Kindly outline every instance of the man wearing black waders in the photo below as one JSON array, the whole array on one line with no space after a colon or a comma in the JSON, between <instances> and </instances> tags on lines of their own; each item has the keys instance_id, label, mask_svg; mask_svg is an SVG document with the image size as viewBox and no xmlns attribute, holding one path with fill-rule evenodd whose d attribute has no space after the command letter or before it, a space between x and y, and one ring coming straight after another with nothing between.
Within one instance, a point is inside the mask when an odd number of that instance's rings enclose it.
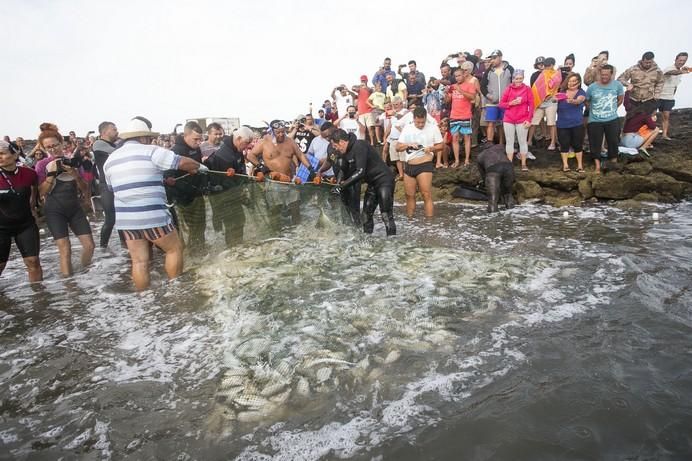
<instances>
[{"instance_id":1,"label":"man wearing black waders","mask_svg":"<svg viewBox=\"0 0 692 461\"><path fill-rule=\"evenodd\" d=\"M343 181L333 188L333 192L339 194L362 181L367 183L367 188L363 201L362 221L364 233L372 233L374 228L373 215L378 204L388 237L396 234L396 227L393 214L394 175L381 158L380 154L364 140L358 140L354 134L338 129L332 135L330 139L333 147L342 159L342 169L348 172Z\"/></svg>"},{"instance_id":2,"label":"man wearing black waders","mask_svg":"<svg viewBox=\"0 0 692 461\"><path fill-rule=\"evenodd\" d=\"M498 203L501 198L507 209L512 208L514 204L512 194L512 189L514 181L513 163L509 160L505 151L505 146L501 144L494 144L484 149L478 157L477 161L482 180L484 181L488 197L488 212L498 212Z\"/></svg>"}]
</instances>

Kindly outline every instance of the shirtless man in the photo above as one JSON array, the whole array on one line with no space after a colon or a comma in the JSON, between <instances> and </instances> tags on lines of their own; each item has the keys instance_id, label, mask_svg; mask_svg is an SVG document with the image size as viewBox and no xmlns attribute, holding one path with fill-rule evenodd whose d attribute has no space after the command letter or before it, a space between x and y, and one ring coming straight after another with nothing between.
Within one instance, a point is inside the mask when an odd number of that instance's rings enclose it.
<instances>
[{"instance_id":1,"label":"shirtless man","mask_svg":"<svg viewBox=\"0 0 692 461\"><path fill-rule=\"evenodd\" d=\"M316 173L305 156L300 150L297 144L290 138L286 136L286 128L284 123L278 120L273 120L270 125L272 134L256 144L248 154L248 160L253 164L255 171L261 171L265 173L281 173L284 177L280 180L288 182L294 177L296 167L301 162L310 172L312 176ZM281 212L282 208L287 207L290 211L293 225L300 223L299 191L295 186L288 184L284 185L277 182L267 183L266 192L266 198L270 209L269 214L273 227L278 228L280 224Z\"/></svg>"}]
</instances>

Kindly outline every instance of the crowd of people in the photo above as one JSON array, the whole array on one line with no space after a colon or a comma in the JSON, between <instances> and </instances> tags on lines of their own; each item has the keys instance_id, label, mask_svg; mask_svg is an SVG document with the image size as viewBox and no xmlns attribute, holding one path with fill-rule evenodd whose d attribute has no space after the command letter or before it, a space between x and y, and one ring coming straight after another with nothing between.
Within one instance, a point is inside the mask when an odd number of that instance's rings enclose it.
<instances>
[{"instance_id":1,"label":"crowd of people","mask_svg":"<svg viewBox=\"0 0 692 461\"><path fill-rule=\"evenodd\" d=\"M569 158L576 158L578 172L584 172L584 153L587 145L599 175L609 160L615 160L621 147L640 150L645 156L659 134L655 113L662 113L662 138L669 139L669 119L681 76L689 72L686 53L679 53L671 66L660 70L651 51L617 77L606 50L592 59L583 76L574 71L576 58L570 53L558 68L554 58L537 57L527 86L523 69L512 67L499 49L484 57L481 50L450 54L441 61L439 75L426 79L413 60L393 71L389 57L371 78L363 74L357 86L338 85L314 115L313 108L291 122L272 120L260 134L246 125L228 134L215 122L203 128L196 121L185 123L182 134L165 135L152 131L152 124L145 117L134 117L122 133L108 120L81 139L72 131L64 138L55 124L42 123L36 145L30 151L22 137L0 141L0 274L7 263L13 239L26 265L30 282L42 280L37 216L40 211L59 251L61 274L73 274L70 229L82 245L81 262L86 267L93 258L95 244L86 211L95 209L92 198L97 195L105 216L99 238L100 247L107 247L114 228L132 260L132 277L137 290L148 287L152 244L165 253L165 270L171 279L182 272L184 247L204 246L206 204L197 198L208 195L214 229L223 233L229 247L242 242L248 196L239 175L264 183L268 216L278 220L286 210L295 225L300 219L300 193L294 185L331 179L329 189L345 205L350 221L372 234L376 207L380 209L387 235L397 234L392 205L396 180L404 182L407 215L415 214L417 191L423 196L425 217L433 217L432 178L436 169L467 167L471 161L471 149L479 144L490 145L476 159L488 190L490 211L496 211L498 200L511 207L512 162L518 153L521 171L528 170L527 160L534 158L529 148L542 138L548 139L548 151L560 151L564 172L570 171ZM618 107L624 104L626 112L624 127L619 122ZM185 245L177 231L183 226L190 237Z\"/></svg>"}]
</instances>

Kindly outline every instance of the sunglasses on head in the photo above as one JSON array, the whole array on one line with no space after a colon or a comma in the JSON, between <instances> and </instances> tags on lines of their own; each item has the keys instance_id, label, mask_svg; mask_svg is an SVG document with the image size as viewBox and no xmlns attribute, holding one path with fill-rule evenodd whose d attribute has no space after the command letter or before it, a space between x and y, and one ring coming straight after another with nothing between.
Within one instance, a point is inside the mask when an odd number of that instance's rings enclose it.
<instances>
[{"instance_id":1,"label":"sunglasses on head","mask_svg":"<svg viewBox=\"0 0 692 461\"><path fill-rule=\"evenodd\" d=\"M272 123L270 125L272 129L276 129L285 128L285 126L284 122L278 121L276 121Z\"/></svg>"}]
</instances>

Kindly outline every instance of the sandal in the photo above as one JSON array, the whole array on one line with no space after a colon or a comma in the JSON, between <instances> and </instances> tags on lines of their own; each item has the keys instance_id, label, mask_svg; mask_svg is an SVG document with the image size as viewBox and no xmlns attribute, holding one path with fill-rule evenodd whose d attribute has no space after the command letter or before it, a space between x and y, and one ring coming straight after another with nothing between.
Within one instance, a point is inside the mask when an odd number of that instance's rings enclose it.
<instances>
[{"instance_id":1,"label":"sandal","mask_svg":"<svg viewBox=\"0 0 692 461\"><path fill-rule=\"evenodd\" d=\"M563 167L562 171L565 172L569 172L572 170L569 167L565 168Z\"/></svg>"},{"instance_id":2,"label":"sandal","mask_svg":"<svg viewBox=\"0 0 692 461\"><path fill-rule=\"evenodd\" d=\"M527 172L530 170L526 167L522 167L521 170L523 172Z\"/></svg>"},{"instance_id":3,"label":"sandal","mask_svg":"<svg viewBox=\"0 0 692 461\"><path fill-rule=\"evenodd\" d=\"M580 168L576 170L578 171L576 172L580 173L584 173L586 171L582 168Z\"/></svg>"}]
</instances>

